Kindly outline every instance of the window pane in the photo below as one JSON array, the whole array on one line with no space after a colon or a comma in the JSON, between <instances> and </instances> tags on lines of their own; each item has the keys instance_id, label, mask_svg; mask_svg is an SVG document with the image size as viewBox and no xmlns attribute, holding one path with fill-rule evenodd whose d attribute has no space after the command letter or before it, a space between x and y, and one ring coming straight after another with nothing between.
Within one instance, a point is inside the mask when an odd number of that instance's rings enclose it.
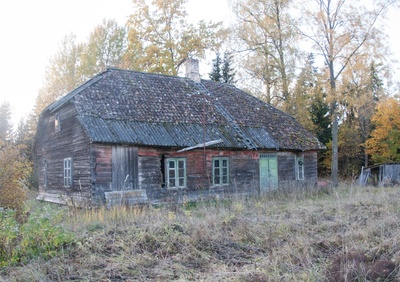
<instances>
[{"instance_id":1,"label":"window pane","mask_svg":"<svg viewBox=\"0 0 400 282\"><path fill-rule=\"evenodd\" d=\"M223 168L222 173L222 184L227 184L228 182L228 170L225 166L225 168Z\"/></svg>"},{"instance_id":2,"label":"window pane","mask_svg":"<svg viewBox=\"0 0 400 282\"><path fill-rule=\"evenodd\" d=\"M184 187L185 185L184 178L179 178L179 187Z\"/></svg>"},{"instance_id":3,"label":"window pane","mask_svg":"<svg viewBox=\"0 0 400 282\"><path fill-rule=\"evenodd\" d=\"M169 187L175 187L175 179L173 178L171 179L170 177L169 182Z\"/></svg>"},{"instance_id":4,"label":"window pane","mask_svg":"<svg viewBox=\"0 0 400 282\"><path fill-rule=\"evenodd\" d=\"M175 161L169 161L169 168L175 168Z\"/></svg>"},{"instance_id":5,"label":"window pane","mask_svg":"<svg viewBox=\"0 0 400 282\"><path fill-rule=\"evenodd\" d=\"M222 167L226 168L228 163L228 162L225 158L222 162Z\"/></svg>"},{"instance_id":6,"label":"window pane","mask_svg":"<svg viewBox=\"0 0 400 282\"><path fill-rule=\"evenodd\" d=\"M185 174L185 170L183 169L179 169L178 172L178 177L180 178L184 178Z\"/></svg>"},{"instance_id":7,"label":"window pane","mask_svg":"<svg viewBox=\"0 0 400 282\"><path fill-rule=\"evenodd\" d=\"M216 167L216 168L220 166L219 161L217 158L215 161L214 159L214 167Z\"/></svg>"},{"instance_id":8,"label":"window pane","mask_svg":"<svg viewBox=\"0 0 400 282\"><path fill-rule=\"evenodd\" d=\"M186 163L182 160L181 160L179 161L178 162L178 167L179 169L183 169L184 167L184 163Z\"/></svg>"}]
</instances>

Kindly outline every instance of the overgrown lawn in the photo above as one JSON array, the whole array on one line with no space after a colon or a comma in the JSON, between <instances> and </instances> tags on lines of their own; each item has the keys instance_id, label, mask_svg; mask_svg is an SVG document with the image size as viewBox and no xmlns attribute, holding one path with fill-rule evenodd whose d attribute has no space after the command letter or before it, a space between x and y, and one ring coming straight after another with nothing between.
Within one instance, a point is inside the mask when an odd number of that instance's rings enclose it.
<instances>
[{"instance_id":1,"label":"overgrown lawn","mask_svg":"<svg viewBox=\"0 0 400 282\"><path fill-rule=\"evenodd\" d=\"M180 205L134 208L122 207L111 209L67 209L40 203L42 216L36 213L29 217L37 223L19 234L29 233L43 242L56 245L51 249L41 246L34 247L33 241L27 240L32 249L24 259L17 259L2 267L0 273L5 281L227 281L398 281L400 277L399 271L400 255L400 187L376 188L341 187L334 190L285 193L279 192L257 197L245 198L217 199L196 203L188 202ZM55 227L41 237L34 232L47 225ZM47 213L50 208L54 212L54 218Z\"/></svg>"}]
</instances>

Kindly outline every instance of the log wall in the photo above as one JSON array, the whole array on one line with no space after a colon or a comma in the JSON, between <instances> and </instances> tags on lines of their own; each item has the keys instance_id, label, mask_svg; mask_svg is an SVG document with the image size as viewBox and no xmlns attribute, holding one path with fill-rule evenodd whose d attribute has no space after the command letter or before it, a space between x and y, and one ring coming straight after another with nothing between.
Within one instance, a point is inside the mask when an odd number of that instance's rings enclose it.
<instances>
[{"instance_id":1,"label":"log wall","mask_svg":"<svg viewBox=\"0 0 400 282\"><path fill-rule=\"evenodd\" d=\"M50 194L56 198L59 195L74 201L85 201L90 199L92 178L91 177L91 148L88 137L76 117L76 111L73 104L67 104L56 112L52 113L45 112L40 118L38 125L35 146L36 157L35 162L37 170L39 183L39 193L43 195ZM64 187L64 158L72 158L72 183L71 187ZM55 115L59 114L60 130L57 131L55 125ZM45 163L47 161L47 185L45 188Z\"/></svg>"}]
</instances>

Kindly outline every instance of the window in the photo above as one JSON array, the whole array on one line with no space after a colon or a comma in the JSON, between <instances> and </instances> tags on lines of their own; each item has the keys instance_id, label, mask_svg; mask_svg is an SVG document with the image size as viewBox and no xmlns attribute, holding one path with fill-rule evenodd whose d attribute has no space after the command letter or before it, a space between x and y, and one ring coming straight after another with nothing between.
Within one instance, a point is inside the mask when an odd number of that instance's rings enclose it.
<instances>
[{"instance_id":1,"label":"window","mask_svg":"<svg viewBox=\"0 0 400 282\"><path fill-rule=\"evenodd\" d=\"M65 158L64 161L64 187L71 187L72 185L72 159L70 158Z\"/></svg>"},{"instance_id":2,"label":"window","mask_svg":"<svg viewBox=\"0 0 400 282\"><path fill-rule=\"evenodd\" d=\"M299 180L304 180L304 158L302 157L296 157L296 179Z\"/></svg>"},{"instance_id":3,"label":"window","mask_svg":"<svg viewBox=\"0 0 400 282\"><path fill-rule=\"evenodd\" d=\"M213 185L223 185L228 184L229 180L229 165L228 158L213 158Z\"/></svg>"},{"instance_id":4,"label":"window","mask_svg":"<svg viewBox=\"0 0 400 282\"><path fill-rule=\"evenodd\" d=\"M55 115L54 123L55 127L55 132L59 132L60 130L60 114L58 111Z\"/></svg>"},{"instance_id":5,"label":"window","mask_svg":"<svg viewBox=\"0 0 400 282\"><path fill-rule=\"evenodd\" d=\"M182 188L186 187L186 159L182 158L171 158L167 160L167 178L168 188Z\"/></svg>"}]
</instances>

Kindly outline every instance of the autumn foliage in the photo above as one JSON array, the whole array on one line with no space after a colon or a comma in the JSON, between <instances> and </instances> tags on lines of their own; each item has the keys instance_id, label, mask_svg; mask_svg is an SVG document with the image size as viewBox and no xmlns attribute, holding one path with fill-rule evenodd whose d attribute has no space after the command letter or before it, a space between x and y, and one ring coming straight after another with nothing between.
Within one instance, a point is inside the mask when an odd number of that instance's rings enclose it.
<instances>
[{"instance_id":1,"label":"autumn foliage","mask_svg":"<svg viewBox=\"0 0 400 282\"><path fill-rule=\"evenodd\" d=\"M23 205L26 199L26 192L24 186L24 180L29 173L31 169L27 162L20 154L20 147L0 140L0 207L4 208L17 209L17 214L22 211Z\"/></svg>"},{"instance_id":2,"label":"autumn foliage","mask_svg":"<svg viewBox=\"0 0 400 282\"><path fill-rule=\"evenodd\" d=\"M366 152L371 155L372 160L376 163L389 162L395 162L400 161L400 104L396 99L392 98L377 104L376 111L371 120L375 127L371 134L371 138L366 141Z\"/></svg>"}]
</instances>

